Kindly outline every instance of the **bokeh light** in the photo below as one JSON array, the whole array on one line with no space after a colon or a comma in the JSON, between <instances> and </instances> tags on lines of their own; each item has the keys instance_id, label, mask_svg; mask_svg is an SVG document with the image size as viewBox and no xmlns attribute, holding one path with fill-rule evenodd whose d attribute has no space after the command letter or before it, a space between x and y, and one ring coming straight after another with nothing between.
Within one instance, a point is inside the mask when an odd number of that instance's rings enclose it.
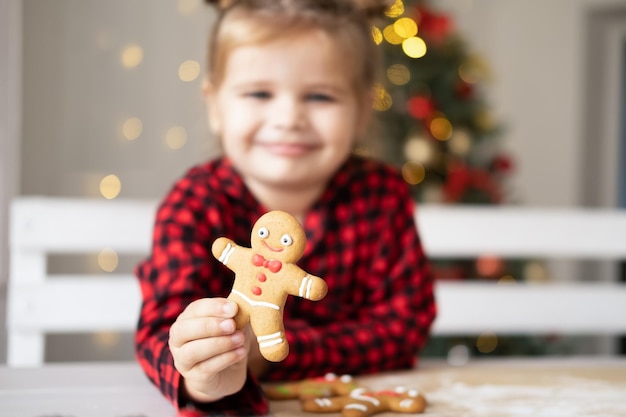
<instances>
[{"instance_id":1,"label":"bokeh light","mask_svg":"<svg viewBox=\"0 0 626 417\"><path fill-rule=\"evenodd\" d=\"M410 71L405 65L401 64L394 64L389 67L386 72L387 77L392 84L400 86L406 84L410 81L411 75Z\"/></svg>"},{"instance_id":2,"label":"bokeh light","mask_svg":"<svg viewBox=\"0 0 626 417\"><path fill-rule=\"evenodd\" d=\"M383 29L383 36L385 40L389 43L393 45L398 45L402 43L403 43L404 39L403 37L399 36L396 32L393 24L390 24Z\"/></svg>"},{"instance_id":3,"label":"bokeh light","mask_svg":"<svg viewBox=\"0 0 626 417\"><path fill-rule=\"evenodd\" d=\"M122 128L122 133L125 138L130 141L138 138L141 135L143 128L142 120L136 117L133 117L128 119L123 123Z\"/></svg>"},{"instance_id":4,"label":"bokeh light","mask_svg":"<svg viewBox=\"0 0 626 417\"><path fill-rule=\"evenodd\" d=\"M415 36L418 32L418 27L416 22L412 19L408 17L404 17L399 19L393 24L394 30L398 36L407 39Z\"/></svg>"},{"instance_id":5,"label":"bokeh light","mask_svg":"<svg viewBox=\"0 0 626 417\"><path fill-rule=\"evenodd\" d=\"M414 36L406 39L402 41L402 49L406 55L412 58L420 58L424 56L427 52L427 48L426 44L422 38Z\"/></svg>"},{"instance_id":6,"label":"bokeh light","mask_svg":"<svg viewBox=\"0 0 626 417\"><path fill-rule=\"evenodd\" d=\"M372 32L371 30L373 40L377 44L375 45L380 45L380 44L383 40L383 35L381 31L378 27L374 26L372 26Z\"/></svg>"},{"instance_id":7,"label":"bokeh light","mask_svg":"<svg viewBox=\"0 0 626 417\"><path fill-rule=\"evenodd\" d=\"M178 0L177 6L178 12L179 14L184 15L189 15L196 11L199 6L199 4L200 0Z\"/></svg>"},{"instance_id":8,"label":"bokeh light","mask_svg":"<svg viewBox=\"0 0 626 417\"><path fill-rule=\"evenodd\" d=\"M524 267L523 273L525 281L534 282L544 282L549 279L549 275L546 267L539 262L535 261L532 261L527 263Z\"/></svg>"},{"instance_id":9,"label":"bokeh light","mask_svg":"<svg viewBox=\"0 0 626 417\"><path fill-rule=\"evenodd\" d=\"M447 356L448 363L452 366L462 366L466 364L469 360L470 356L470 352L467 346L462 344L458 344L449 349Z\"/></svg>"},{"instance_id":10,"label":"bokeh light","mask_svg":"<svg viewBox=\"0 0 626 417\"><path fill-rule=\"evenodd\" d=\"M98 255L98 264L101 270L105 272L112 272L116 270L118 266L119 260L118 255L116 251L110 248L105 248L100 251Z\"/></svg>"},{"instance_id":11,"label":"bokeh light","mask_svg":"<svg viewBox=\"0 0 626 417\"><path fill-rule=\"evenodd\" d=\"M112 199L116 198L119 194L121 190L121 181L116 175L112 174L106 176L101 179L99 187L100 192L103 197L107 199Z\"/></svg>"},{"instance_id":12,"label":"bokeh light","mask_svg":"<svg viewBox=\"0 0 626 417\"><path fill-rule=\"evenodd\" d=\"M470 151L472 147L472 140L470 135L468 131L464 129L455 130L451 138L447 142L448 148L452 153L456 155L463 156L467 155Z\"/></svg>"},{"instance_id":13,"label":"bokeh light","mask_svg":"<svg viewBox=\"0 0 626 417\"><path fill-rule=\"evenodd\" d=\"M447 118L443 117L435 117L430 123L430 130L433 137L441 141L445 141L451 138L453 133L453 129L451 124Z\"/></svg>"},{"instance_id":14,"label":"bokeh light","mask_svg":"<svg viewBox=\"0 0 626 417\"><path fill-rule=\"evenodd\" d=\"M374 110L379 111L385 111L390 109L393 103L392 98L388 91L380 84L376 84L374 90L374 95L373 106Z\"/></svg>"},{"instance_id":15,"label":"bokeh light","mask_svg":"<svg viewBox=\"0 0 626 417\"><path fill-rule=\"evenodd\" d=\"M143 60L143 54L144 56L143 48L138 45L134 44L126 47L122 50L121 57L121 62L124 68L134 68L140 65Z\"/></svg>"},{"instance_id":16,"label":"bokeh light","mask_svg":"<svg viewBox=\"0 0 626 417\"><path fill-rule=\"evenodd\" d=\"M171 149L176 150L180 149L186 144L187 140L187 132L185 128L180 126L176 126L169 129L166 133L165 141L167 146Z\"/></svg>"},{"instance_id":17,"label":"bokeh light","mask_svg":"<svg viewBox=\"0 0 626 417\"><path fill-rule=\"evenodd\" d=\"M405 141L404 152L406 157L409 161L425 165L432 161L433 157L434 151L431 141L426 138L419 136L414 136Z\"/></svg>"},{"instance_id":18,"label":"bokeh light","mask_svg":"<svg viewBox=\"0 0 626 417\"><path fill-rule=\"evenodd\" d=\"M416 185L420 183L424 180L426 173L424 166L421 164L413 162L406 162L403 166L401 171L403 178L408 184L412 185Z\"/></svg>"},{"instance_id":19,"label":"bokeh light","mask_svg":"<svg viewBox=\"0 0 626 417\"><path fill-rule=\"evenodd\" d=\"M493 333L484 333L479 335L476 341L476 347L479 352L484 353L490 353L497 349L498 344L498 340L497 336Z\"/></svg>"},{"instance_id":20,"label":"bokeh light","mask_svg":"<svg viewBox=\"0 0 626 417\"><path fill-rule=\"evenodd\" d=\"M200 62L193 60L186 60L180 64L178 71L178 75L180 80L186 82L190 82L196 80L200 74Z\"/></svg>"},{"instance_id":21,"label":"bokeh light","mask_svg":"<svg viewBox=\"0 0 626 417\"><path fill-rule=\"evenodd\" d=\"M501 274L503 270L504 266L502 259L496 256L487 254L479 257L476 261L476 270L480 276L485 277L491 278Z\"/></svg>"},{"instance_id":22,"label":"bokeh light","mask_svg":"<svg viewBox=\"0 0 626 417\"><path fill-rule=\"evenodd\" d=\"M395 0L395 1L389 8L385 14L389 17L394 18L400 16L404 13L405 9L405 8L404 4L402 0Z\"/></svg>"}]
</instances>

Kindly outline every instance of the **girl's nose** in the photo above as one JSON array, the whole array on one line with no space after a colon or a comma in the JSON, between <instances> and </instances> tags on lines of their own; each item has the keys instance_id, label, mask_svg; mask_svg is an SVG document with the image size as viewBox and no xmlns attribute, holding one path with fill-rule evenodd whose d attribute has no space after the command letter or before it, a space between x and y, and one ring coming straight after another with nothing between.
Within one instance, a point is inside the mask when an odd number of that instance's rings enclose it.
<instances>
[{"instance_id":1,"label":"girl's nose","mask_svg":"<svg viewBox=\"0 0 626 417\"><path fill-rule=\"evenodd\" d=\"M293 129L299 129L306 125L306 117L305 106L296 98L285 98L277 99L275 104L271 110L272 114L271 115L274 125L278 128L290 130Z\"/></svg>"}]
</instances>

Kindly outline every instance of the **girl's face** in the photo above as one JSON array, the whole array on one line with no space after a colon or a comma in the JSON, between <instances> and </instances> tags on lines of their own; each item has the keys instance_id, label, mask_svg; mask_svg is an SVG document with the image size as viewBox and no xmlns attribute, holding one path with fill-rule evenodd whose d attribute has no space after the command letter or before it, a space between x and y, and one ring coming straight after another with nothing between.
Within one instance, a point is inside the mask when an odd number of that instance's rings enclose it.
<instances>
[{"instance_id":1,"label":"girl's face","mask_svg":"<svg viewBox=\"0 0 626 417\"><path fill-rule=\"evenodd\" d=\"M288 39L281 39L258 45L248 45L237 47L228 54L222 81L216 86L207 88L210 125L221 139L225 155L230 158L246 182L267 187L296 188L323 186L350 154L355 140L366 128L370 105L358 97L354 85L353 70L339 47L323 31L310 30Z\"/></svg>"}]
</instances>

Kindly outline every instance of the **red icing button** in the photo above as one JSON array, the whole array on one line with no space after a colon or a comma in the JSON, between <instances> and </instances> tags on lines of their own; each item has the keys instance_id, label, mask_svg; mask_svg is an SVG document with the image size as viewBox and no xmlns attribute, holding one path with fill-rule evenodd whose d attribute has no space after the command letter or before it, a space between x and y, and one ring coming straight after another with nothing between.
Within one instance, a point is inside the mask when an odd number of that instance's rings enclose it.
<instances>
[{"instance_id":1,"label":"red icing button","mask_svg":"<svg viewBox=\"0 0 626 417\"><path fill-rule=\"evenodd\" d=\"M261 295L262 291L260 287L256 286L253 286L252 289L252 293L255 295Z\"/></svg>"},{"instance_id":2,"label":"red icing button","mask_svg":"<svg viewBox=\"0 0 626 417\"><path fill-rule=\"evenodd\" d=\"M263 273L258 273L257 276L258 281L263 282L265 282L267 279L266 275Z\"/></svg>"}]
</instances>

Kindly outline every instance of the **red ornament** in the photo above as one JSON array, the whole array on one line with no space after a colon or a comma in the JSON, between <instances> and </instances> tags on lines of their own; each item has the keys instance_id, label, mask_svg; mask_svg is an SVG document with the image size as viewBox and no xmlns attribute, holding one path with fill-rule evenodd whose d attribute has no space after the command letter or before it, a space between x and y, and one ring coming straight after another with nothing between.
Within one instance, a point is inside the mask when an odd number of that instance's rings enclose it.
<instances>
[{"instance_id":1,"label":"red ornament","mask_svg":"<svg viewBox=\"0 0 626 417\"><path fill-rule=\"evenodd\" d=\"M422 120L427 118L434 110L434 106L432 102L429 98L422 96L414 96L409 99L407 103L407 109L409 114L416 119Z\"/></svg>"},{"instance_id":2,"label":"red ornament","mask_svg":"<svg viewBox=\"0 0 626 417\"><path fill-rule=\"evenodd\" d=\"M507 155L499 155L494 158L493 163L493 169L497 172L504 174L509 174L513 169L513 162L511 158Z\"/></svg>"},{"instance_id":3,"label":"red ornament","mask_svg":"<svg viewBox=\"0 0 626 417\"><path fill-rule=\"evenodd\" d=\"M422 6L417 8L417 19L420 35L434 43L442 43L449 35L453 28L452 20L447 15L441 14L437 14Z\"/></svg>"},{"instance_id":4,"label":"red ornament","mask_svg":"<svg viewBox=\"0 0 626 417\"><path fill-rule=\"evenodd\" d=\"M445 200L452 203L460 201L465 193L470 184L470 170L462 162L455 162L450 165L447 173L447 177L443 187L443 192Z\"/></svg>"},{"instance_id":5,"label":"red ornament","mask_svg":"<svg viewBox=\"0 0 626 417\"><path fill-rule=\"evenodd\" d=\"M474 92L474 87L473 85L463 81L459 81L456 86L455 90L457 94L458 97L462 99L467 99L471 98Z\"/></svg>"}]
</instances>

